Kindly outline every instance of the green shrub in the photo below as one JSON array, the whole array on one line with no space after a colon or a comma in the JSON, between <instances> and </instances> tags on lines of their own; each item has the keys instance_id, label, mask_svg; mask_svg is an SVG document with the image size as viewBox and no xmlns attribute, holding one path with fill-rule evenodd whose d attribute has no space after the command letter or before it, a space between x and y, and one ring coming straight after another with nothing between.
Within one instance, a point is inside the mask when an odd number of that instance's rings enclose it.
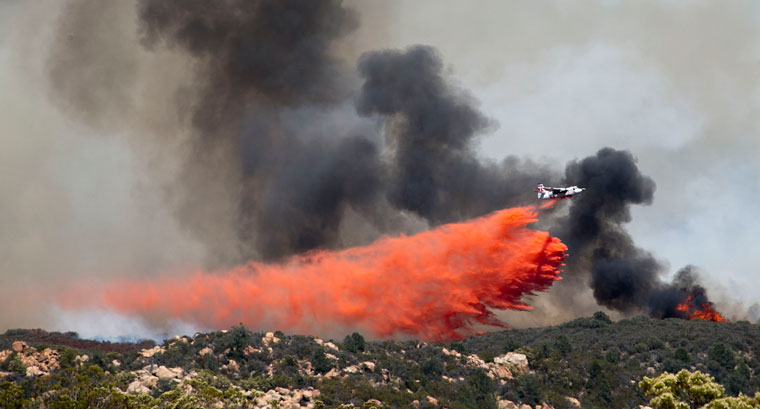
<instances>
[{"instance_id":1,"label":"green shrub","mask_svg":"<svg viewBox=\"0 0 760 409\"><path fill-rule=\"evenodd\" d=\"M443 372L444 368L443 364L440 359L435 358L431 358L424 361L420 366L422 373L426 376L430 378L436 378L441 376Z\"/></svg>"},{"instance_id":2,"label":"green shrub","mask_svg":"<svg viewBox=\"0 0 760 409\"><path fill-rule=\"evenodd\" d=\"M27 374L26 373L26 367L16 352L14 351L5 361L2 366L2 369L23 375Z\"/></svg>"},{"instance_id":3,"label":"green shrub","mask_svg":"<svg viewBox=\"0 0 760 409\"><path fill-rule=\"evenodd\" d=\"M312 367L315 373L319 374L323 374L329 372L334 366L330 359L327 358L326 355L322 349L318 349L314 354L311 359Z\"/></svg>"},{"instance_id":4,"label":"green shrub","mask_svg":"<svg viewBox=\"0 0 760 409\"><path fill-rule=\"evenodd\" d=\"M607 324L611 324L613 322L612 321L607 314L601 311L597 312L593 314L593 319Z\"/></svg>"},{"instance_id":5,"label":"green shrub","mask_svg":"<svg viewBox=\"0 0 760 409\"><path fill-rule=\"evenodd\" d=\"M355 332L345 337L343 344L344 349L351 352L356 353L365 350L365 342L364 337L360 334Z\"/></svg>"},{"instance_id":6,"label":"green shrub","mask_svg":"<svg viewBox=\"0 0 760 409\"><path fill-rule=\"evenodd\" d=\"M0 407L10 409L21 409L28 403L24 398L24 393L23 389L9 382L2 382L0 385Z\"/></svg>"},{"instance_id":7,"label":"green shrub","mask_svg":"<svg viewBox=\"0 0 760 409\"><path fill-rule=\"evenodd\" d=\"M559 352L563 356L565 356L572 351L572 347L567 337L562 335L555 339L554 346Z\"/></svg>"}]
</instances>

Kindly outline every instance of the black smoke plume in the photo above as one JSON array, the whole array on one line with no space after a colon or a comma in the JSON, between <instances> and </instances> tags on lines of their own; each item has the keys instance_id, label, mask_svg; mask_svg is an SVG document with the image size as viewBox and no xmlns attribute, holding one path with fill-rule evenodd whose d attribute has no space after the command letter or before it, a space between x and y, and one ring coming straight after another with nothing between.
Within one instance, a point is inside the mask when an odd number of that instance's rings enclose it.
<instances>
[{"instance_id":1,"label":"black smoke plume","mask_svg":"<svg viewBox=\"0 0 760 409\"><path fill-rule=\"evenodd\" d=\"M598 303L610 308L627 312L645 307L648 294L656 284L661 267L651 255L636 247L623 225L631 220L630 205L651 203L656 185L652 179L641 174L631 153L604 148L595 155L579 161L570 162L566 168L565 183L585 187L587 190L573 199L567 217L560 221L553 233L566 242L573 255L569 262L568 271L589 271L591 288Z\"/></svg>"},{"instance_id":2,"label":"black smoke plume","mask_svg":"<svg viewBox=\"0 0 760 409\"><path fill-rule=\"evenodd\" d=\"M568 215L560 221L553 232L567 244L573 255L568 260L568 281L590 285L597 303L606 307L626 313L636 313L643 312L657 318L690 318L682 311L675 308L690 296L697 305L712 305L707 298L705 289L698 284L699 278L694 267L688 266L679 271L671 283L667 283L660 278L666 269L653 255L637 247L623 225L631 220L630 205L652 203L656 184L652 179L641 174L631 153L604 147L595 155L579 161L570 162L566 168L565 183L586 187L587 191L572 200Z\"/></svg>"}]
</instances>

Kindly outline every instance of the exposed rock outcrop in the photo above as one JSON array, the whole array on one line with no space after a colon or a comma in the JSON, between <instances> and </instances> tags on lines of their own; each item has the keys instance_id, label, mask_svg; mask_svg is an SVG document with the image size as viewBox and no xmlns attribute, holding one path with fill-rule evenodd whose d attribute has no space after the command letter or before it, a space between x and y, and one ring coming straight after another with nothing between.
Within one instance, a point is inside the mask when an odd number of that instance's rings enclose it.
<instances>
[{"instance_id":1,"label":"exposed rock outcrop","mask_svg":"<svg viewBox=\"0 0 760 409\"><path fill-rule=\"evenodd\" d=\"M522 374L526 373L530 371L529 366L528 360L526 355L519 353L509 352L504 355L499 356L493 359L495 364L504 365L514 365L518 373Z\"/></svg>"},{"instance_id":2,"label":"exposed rock outcrop","mask_svg":"<svg viewBox=\"0 0 760 409\"><path fill-rule=\"evenodd\" d=\"M498 400L498 408L501 409L521 409L518 405L511 401L507 400Z\"/></svg>"},{"instance_id":3,"label":"exposed rock outcrop","mask_svg":"<svg viewBox=\"0 0 760 409\"><path fill-rule=\"evenodd\" d=\"M53 371L60 368L59 360L60 356L59 352L49 348L46 348L40 351L23 341L16 341L11 344L11 349L0 351L0 363L4 363L8 359L14 354L21 362L25 368L25 375L29 377L48 375ZM4 372L0 377L10 375L12 372Z\"/></svg>"},{"instance_id":4,"label":"exposed rock outcrop","mask_svg":"<svg viewBox=\"0 0 760 409\"><path fill-rule=\"evenodd\" d=\"M268 346L273 343L279 343L280 339L279 338L275 336L273 332L267 332L263 338L262 337L262 342L267 346Z\"/></svg>"},{"instance_id":5,"label":"exposed rock outcrop","mask_svg":"<svg viewBox=\"0 0 760 409\"><path fill-rule=\"evenodd\" d=\"M296 389L276 388L268 391L255 399L256 408L268 408L272 407L289 408L314 408L316 403L315 398L320 395L320 391L311 387L303 389Z\"/></svg>"},{"instance_id":6,"label":"exposed rock outcrop","mask_svg":"<svg viewBox=\"0 0 760 409\"><path fill-rule=\"evenodd\" d=\"M564 398L573 406L577 408L581 408L581 404L579 400L573 397L568 396Z\"/></svg>"},{"instance_id":7,"label":"exposed rock outcrop","mask_svg":"<svg viewBox=\"0 0 760 409\"><path fill-rule=\"evenodd\" d=\"M162 347L157 345L156 347L141 350L140 353L141 356L148 358L160 353L161 354L165 352L165 348Z\"/></svg>"},{"instance_id":8,"label":"exposed rock outcrop","mask_svg":"<svg viewBox=\"0 0 760 409\"><path fill-rule=\"evenodd\" d=\"M494 358L494 362L487 363L475 354L464 356L455 351L449 351L444 349L444 354L451 356L463 358L467 366L480 368L486 371L487 375L492 378L501 380L513 378L515 373L520 374L529 372L528 360L524 354L510 352L504 355Z\"/></svg>"},{"instance_id":9,"label":"exposed rock outcrop","mask_svg":"<svg viewBox=\"0 0 760 409\"><path fill-rule=\"evenodd\" d=\"M30 348L26 342L22 341L13 341L11 350L18 353L23 353L25 349L26 349Z\"/></svg>"}]
</instances>

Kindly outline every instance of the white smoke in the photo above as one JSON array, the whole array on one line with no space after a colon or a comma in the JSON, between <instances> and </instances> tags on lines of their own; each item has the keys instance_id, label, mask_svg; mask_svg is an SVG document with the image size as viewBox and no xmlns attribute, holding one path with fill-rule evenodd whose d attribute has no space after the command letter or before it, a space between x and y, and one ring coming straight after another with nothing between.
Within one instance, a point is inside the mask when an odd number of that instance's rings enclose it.
<instances>
[{"instance_id":1,"label":"white smoke","mask_svg":"<svg viewBox=\"0 0 760 409\"><path fill-rule=\"evenodd\" d=\"M179 320L171 320L162 325L154 325L142 317L123 314L115 311L103 309L69 310L56 305L50 305L47 312L48 322L46 328L52 331L59 331L63 332L72 331L76 332L80 338L102 341L119 342L133 342L143 340L152 340L158 343L175 336L192 335L197 332L209 331L197 325Z\"/></svg>"}]
</instances>

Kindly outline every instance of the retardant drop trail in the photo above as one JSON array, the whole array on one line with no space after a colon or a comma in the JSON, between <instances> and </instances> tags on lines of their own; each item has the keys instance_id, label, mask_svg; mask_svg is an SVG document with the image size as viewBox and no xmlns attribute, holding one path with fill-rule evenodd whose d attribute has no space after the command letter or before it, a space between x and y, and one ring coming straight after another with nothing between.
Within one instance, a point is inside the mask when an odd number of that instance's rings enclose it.
<instances>
[{"instance_id":1,"label":"retardant drop trail","mask_svg":"<svg viewBox=\"0 0 760 409\"><path fill-rule=\"evenodd\" d=\"M225 328L240 322L252 328L277 329L298 333L319 334L341 328L358 329L375 337L410 336L432 341L457 339L477 333L476 324L504 326L489 309L531 309L522 300L523 296L548 289L559 276L567 248L561 241L545 232L532 230L526 226L537 220L537 209L529 207L502 210L467 222L445 225L416 235L383 238L367 246L337 251L318 251L295 257L279 264L249 263L224 272L198 272L189 277L148 281L111 283L104 292L103 307L123 312L187 320L213 328Z\"/></svg>"}]
</instances>

